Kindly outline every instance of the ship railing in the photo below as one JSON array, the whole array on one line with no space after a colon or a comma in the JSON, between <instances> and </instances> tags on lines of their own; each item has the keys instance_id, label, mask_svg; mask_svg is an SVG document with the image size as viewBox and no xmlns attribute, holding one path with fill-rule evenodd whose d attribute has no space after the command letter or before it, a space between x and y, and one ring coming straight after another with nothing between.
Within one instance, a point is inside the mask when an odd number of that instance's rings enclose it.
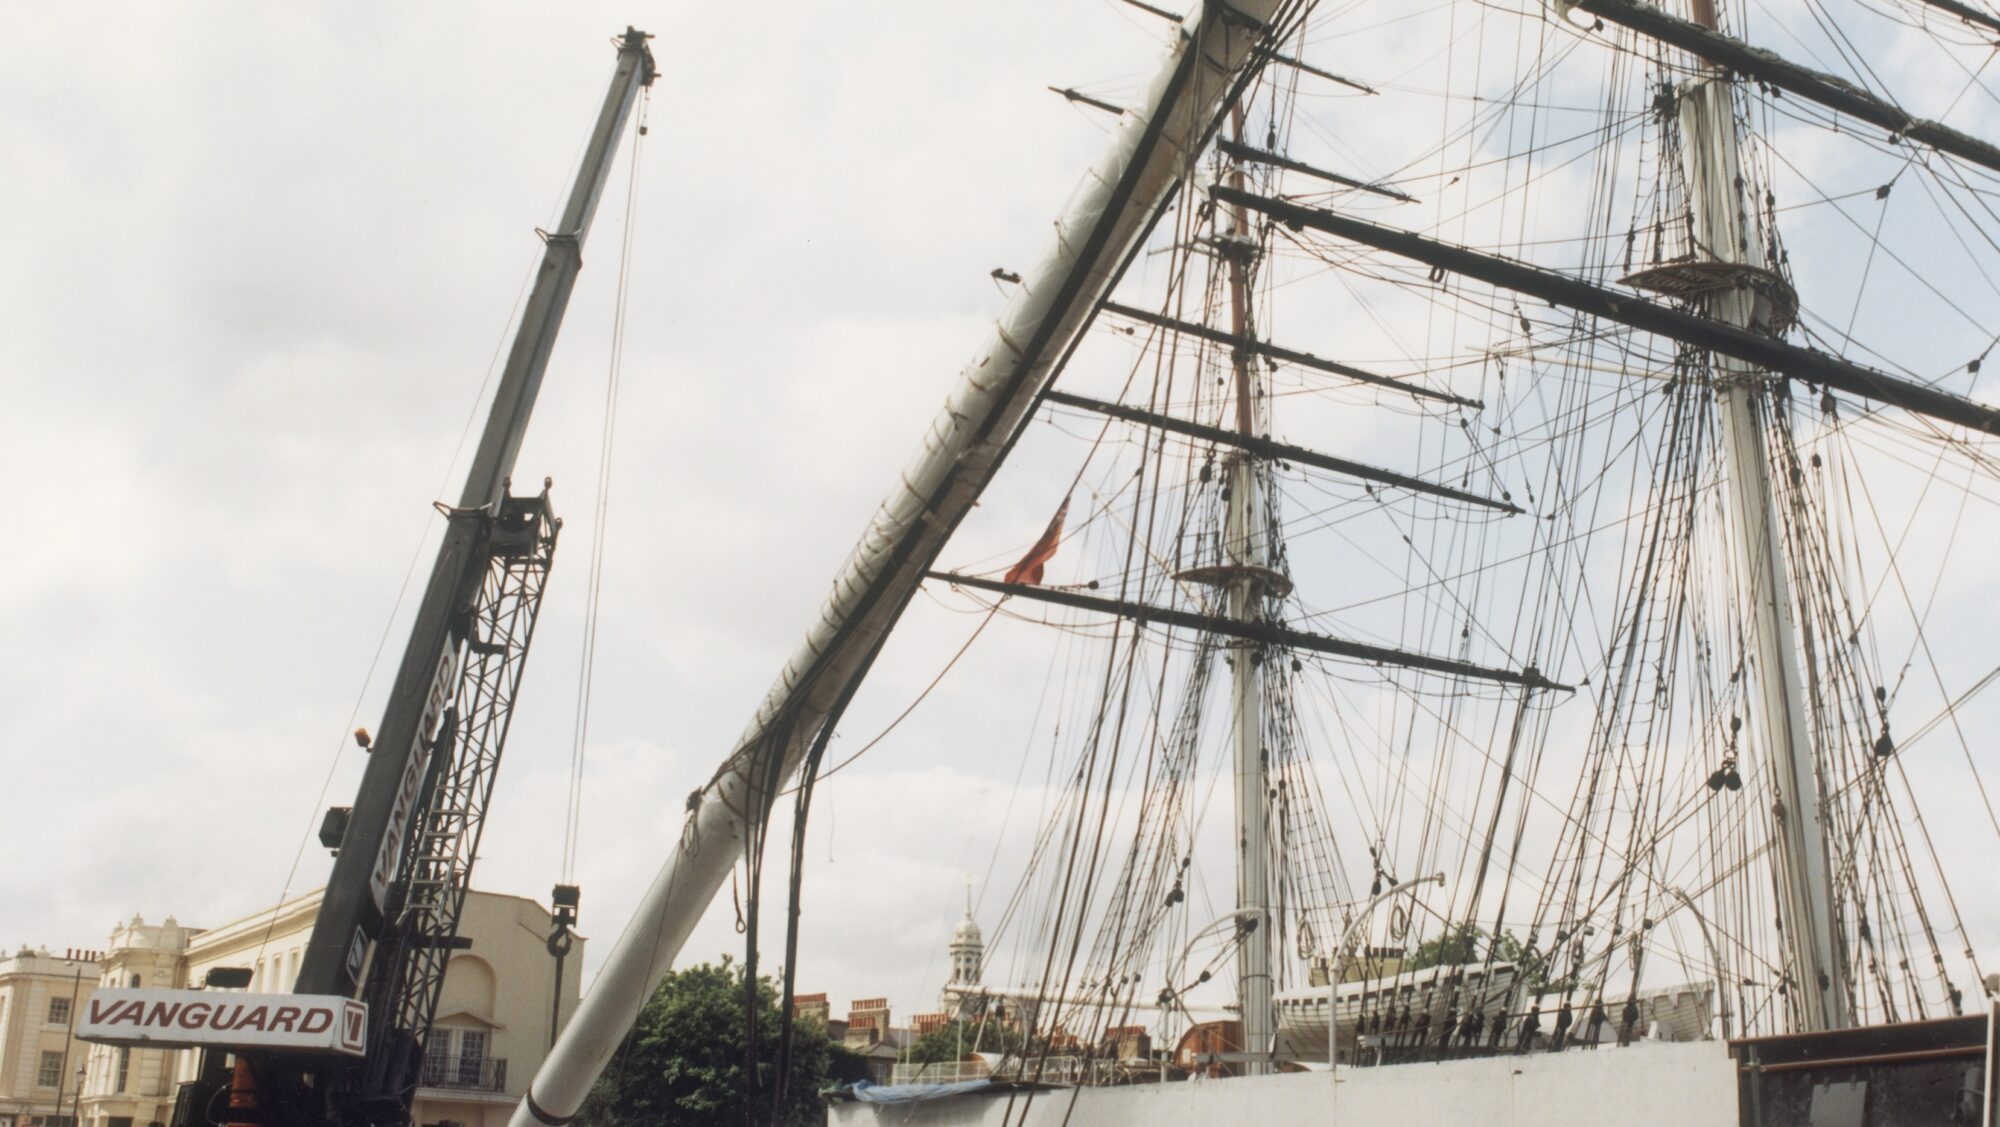
<instances>
[{"instance_id":1,"label":"ship railing","mask_svg":"<svg viewBox=\"0 0 2000 1127\"><path fill-rule=\"evenodd\" d=\"M932 1062L917 1064L897 1064L892 1068L890 1081L891 1085L928 1084L948 1084L987 1078L992 1075L992 1068L987 1062L978 1060Z\"/></svg>"},{"instance_id":2,"label":"ship railing","mask_svg":"<svg viewBox=\"0 0 2000 1127\"><path fill-rule=\"evenodd\" d=\"M947 1061L924 1064L898 1064L892 1067L889 1084L894 1085L945 1084L988 1078L998 1081L1021 1081L1058 1086L1099 1085L1130 1082L1135 1072L1150 1078L1158 1069L1152 1063L1093 1056L1066 1055L1030 1056L1027 1060L1009 1056L996 1065L984 1060Z\"/></svg>"}]
</instances>

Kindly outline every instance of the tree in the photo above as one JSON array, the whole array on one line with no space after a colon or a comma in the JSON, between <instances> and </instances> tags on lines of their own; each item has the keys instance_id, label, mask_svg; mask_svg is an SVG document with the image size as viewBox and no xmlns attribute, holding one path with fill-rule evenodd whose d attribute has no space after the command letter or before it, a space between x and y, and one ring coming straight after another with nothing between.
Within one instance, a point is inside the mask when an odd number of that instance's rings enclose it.
<instances>
[{"instance_id":1,"label":"tree","mask_svg":"<svg viewBox=\"0 0 2000 1127\"><path fill-rule=\"evenodd\" d=\"M1540 953L1524 947L1511 932L1504 932L1492 940L1490 951L1485 949L1489 933L1470 923L1461 923L1457 927L1418 945L1404 965L1404 970L1419 970L1435 966L1491 962L1513 964L1519 977L1530 989L1538 991L1550 989L1567 990L1576 987L1573 979L1557 982L1551 980L1548 959Z\"/></svg>"},{"instance_id":2,"label":"tree","mask_svg":"<svg viewBox=\"0 0 2000 1127\"><path fill-rule=\"evenodd\" d=\"M746 1057L744 972L725 955L719 965L706 963L671 971L641 1012L630 1035L594 1087L576 1122L582 1127L598 1127L666 1123L696 1127L739 1127L746 1122L773 1123L770 1108L775 1084L781 1016L772 979L760 976L756 985L758 1085L752 1094ZM865 1075L859 1059L842 1047L831 1044L820 1021L809 1019L795 1022L790 1077L776 1127L803 1127L825 1122L819 1091L837 1079Z\"/></svg>"},{"instance_id":3,"label":"tree","mask_svg":"<svg viewBox=\"0 0 2000 1127\"><path fill-rule=\"evenodd\" d=\"M911 1049L908 1060L913 1064L924 1064L959 1060L966 1052L1003 1053L1019 1051L1024 1039L1013 1027L997 1021L959 1020L935 1029L919 1038Z\"/></svg>"},{"instance_id":4,"label":"tree","mask_svg":"<svg viewBox=\"0 0 2000 1127\"><path fill-rule=\"evenodd\" d=\"M1461 923L1456 928L1420 943L1404 964L1404 970L1422 970L1433 966L1466 964L1479 961L1479 948L1487 933L1471 923ZM1502 938L1518 952L1518 943L1514 942L1511 933ZM1495 961L1513 961L1495 950Z\"/></svg>"}]
</instances>

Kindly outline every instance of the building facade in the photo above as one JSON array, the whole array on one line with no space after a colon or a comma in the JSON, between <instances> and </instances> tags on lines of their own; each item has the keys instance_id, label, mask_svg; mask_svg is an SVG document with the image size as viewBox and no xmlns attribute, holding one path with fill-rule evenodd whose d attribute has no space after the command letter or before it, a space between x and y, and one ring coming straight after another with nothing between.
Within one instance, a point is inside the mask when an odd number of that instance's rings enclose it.
<instances>
[{"instance_id":1,"label":"building facade","mask_svg":"<svg viewBox=\"0 0 2000 1127\"><path fill-rule=\"evenodd\" d=\"M85 1044L71 1037L74 1021L98 977L98 952L71 950L58 957L47 949L24 948L0 960L0 1127L68 1127L76 1122L77 1070L83 1064Z\"/></svg>"},{"instance_id":2,"label":"building facade","mask_svg":"<svg viewBox=\"0 0 2000 1127\"><path fill-rule=\"evenodd\" d=\"M78 1044L86 1056L82 1121L113 1127L139 1127L170 1121L176 1094L177 1054L172 1050ZM181 926L172 916L153 926L137 915L114 929L97 966L96 984L107 987L176 989L188 985L186 955L198 930Z\"/></svg>"},{"instance_id":3,"label":"building facade","mask_svg":"<svg viewBox=\"0 0 2000 1127\"><path fill-rule=\"evenodd\" d=\"M584 940L578 937L563 964L561 984L545 942L552 928L552 913L528 898L474 891L467 896L458 934L472 944L450 958L413 1110L413 1121L421 1127L499 1127L505 1123L552 1044L552 1023L567 1022L580 996ZM111 950L85 970L84 995L92 985L202 988L211 969L246 968L252 973L245 993L281 993L293 990L322 895L316 890L261 912L203 931L183 928L170 918L160 926L146 925L137 918L113 931ZM194 1079L200 1063L196 1051L129 1049L78 1044L74 1051L89 1049L81 1100L82 1127L144 1127L169 1121L179 1083ZM28 1120L9 1124L0 1110L0 1127L33 1127Z\"/></svg>"}]
</instances>

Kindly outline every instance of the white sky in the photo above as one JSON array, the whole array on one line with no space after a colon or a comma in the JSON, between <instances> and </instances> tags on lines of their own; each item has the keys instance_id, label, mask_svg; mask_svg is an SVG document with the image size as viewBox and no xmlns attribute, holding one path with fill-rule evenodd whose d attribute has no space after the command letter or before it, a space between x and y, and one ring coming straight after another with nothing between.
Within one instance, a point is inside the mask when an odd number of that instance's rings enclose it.
<instances>
[{"instance_id":1,"label":"white sky","mask_svg":"<svg viewBox=\"0 0 2000 1127\"><path fill-rule=\"evenodd\" d=\"M404 625L389 618L406 571L464 468L451 458L496 348L612 70L610 37L630 22L655 33L660 69L643 153L579 881L593 970L681 826L684 797L708 777L823 598L827 583L1003 298L986 272L1031 265L1064 198L1103 144L1108 120L1044 90L1073 84L1117 100L1152 69L1163 27L1111 0L865 4L629 4L0 6L0 194L11 250L0 288L0 476L10 484L12 544L0 558L0 810L12 849L0 872L0 945L94 946L132 912L207 926L275 902L324 802L349 803L361 764L349 717L374 728ZM1016 782L1017 761L949 743L953 717L936 718L826 786L816 813L800 990L892 997L900 1014L931 1005L966 874L985 874ZM475 883L543 899L558 873L596 455L625 185L621 156L517 474L526 486L549 474L567 527ZM937 668L922 655L862 697L834 754L875 732ZM1039 671L956 698L969 727L1022 727L1010 706L1037 693ZM726 895L685 948L689 960L741 949ZM330 863L314 841L288 887L314 888ZM909 643L945 656L960 640L942 634ZM1027 503L1019 523L1031 539L1046 511Z\"/></svg>"},{"instance_id":2,"label":"white sky","mask_svg":"<svg viewBox=\"0 0 2000 1127\"><path fill-rule=\"evenodd\" d=\"M808 620L841 558L1001 299L986 271L1025 264L1103 136L1104 122L1043 90L1049 83L1118 91L1152 63L1159 29L1105 4L943 5L908 2L859 11L822 5L680 5L4 7L0 18L0 200L14 227L0 347L0 472L13 484L16 545L0 565L0 749L12 859L0 868L0 943L91 947L134 911L206 926L273 902L338 748L329 802L348 803L361 765L347 722L434 499L456 495L462 465L446 469L507 320L612 70L610 37L630 22L655 33L659 68L641 177L582 855L583 929L601 955L679 827L683 798L712 771ZM528 484L551 474L567 527L476 883L545 899L558 867L596 452L626 175L621 157L518 472ZM919 983L883 980L942 941L973 838L952 807L978 798L985 773L933 767L916 802L898 798L899 778L928 769L916 753L827 793L834 857L814 902L860 940L842 969L806 967L802 988L905 995ZM687 947L694 959L741 947L728 920L711 920ZM359 713L371 728L403 633L400 619ZM291 887L319 884L330 862L313 843ZM888 792L892 816L871 826L858 812Z\"/></svg>"}]
</instances>

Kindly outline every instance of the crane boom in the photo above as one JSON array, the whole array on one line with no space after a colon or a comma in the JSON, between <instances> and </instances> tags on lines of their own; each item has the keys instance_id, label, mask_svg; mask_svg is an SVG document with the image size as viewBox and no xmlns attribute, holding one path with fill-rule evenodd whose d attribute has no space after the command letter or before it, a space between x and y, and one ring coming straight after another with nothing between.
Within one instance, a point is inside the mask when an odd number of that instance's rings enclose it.
<instances>
[{"instance_id":1,"label":"crane boom","mask_svg":"<svg viewBox=\"0 0 2000 1127\"><path fill-rule=\"evenodd\" d=\"M643 33L628 31L621 41L617 67L557 230L543 234L545 248L458 506L449 512L449 523L423 596L302 964L297 988L301 993L353 994L360 981L373 934L390 905L433 740L454 682L466 633L466 614L487 564L478 549L483 534L500 515L513 465L581 264L581 248L607 177L618 136L640 89L653 78L653 66Z\"/></svg>"},{"instance_id":2,"label":"crane boom","mask_svg":"<svg viewBox=\"0 0 2000 1127\"><path fill-rule=\"evenodd\" d=\"M618 40L617 63L557 227L542 234L544 250L458 504L445 510L447 523L352 807L331 810L320 835L336 856L292 994L270 998L288 1014L284 1041L237 1023L203 1031L184 1021L165 1035L136 1027L152 1012L212 1012L198 993L183 999L120 999L142 991L97 991L89 1012L106 1020L79 1035L112 1043L175 1044L231 1051L252 1074L261 1122L406 1126L450 953L463 945L456 932L560 525L546 493L512 496L509 481L581 264L581 252L633 105L656 75L647 35L629 27ZM182 1098L176 1122L203 1117L207 1098ZM217 1081L213 1051L203 1069L208 1086Z\"/></svg>"}]
</instances>

